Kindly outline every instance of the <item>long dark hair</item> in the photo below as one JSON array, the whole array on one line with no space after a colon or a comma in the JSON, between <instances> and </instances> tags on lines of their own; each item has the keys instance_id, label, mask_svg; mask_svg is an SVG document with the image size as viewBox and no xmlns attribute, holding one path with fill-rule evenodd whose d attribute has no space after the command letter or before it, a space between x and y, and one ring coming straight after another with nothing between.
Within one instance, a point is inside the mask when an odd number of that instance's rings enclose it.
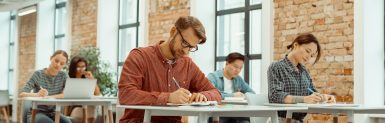
<instances>
[{"instance_id":1,"label":"long dark hair","mask_svg":"<svg viewBox=\"0 0 385 123\"><path fill-rule=\"evenodd\" d=\"M297 37L296 38L291 44L287 46L287 50L288 49L292 50L293 48L294 43L298 43L300 45L304 44L315 43L317 47L317 55L316 59L314 63L318 62L319 58L320 60L321 54L321 48L318 40L314 35L310 33L305 33L307 34L302 34Z\"/></svg>"},{"instance_id":2,"label":"long dark hair","mask_svg":"<svg viewBox=\"0 0 385 123\"><path fill-rule=\"evenodd\" d=\"M70 78L76 78L77 66L77 64L80 62L84 62L85 64L86 69L88 65L88 64L85 58L78 56L74 56L71 61L69 67L69 69L68 74Z\"/></svg>"}]
</instances>

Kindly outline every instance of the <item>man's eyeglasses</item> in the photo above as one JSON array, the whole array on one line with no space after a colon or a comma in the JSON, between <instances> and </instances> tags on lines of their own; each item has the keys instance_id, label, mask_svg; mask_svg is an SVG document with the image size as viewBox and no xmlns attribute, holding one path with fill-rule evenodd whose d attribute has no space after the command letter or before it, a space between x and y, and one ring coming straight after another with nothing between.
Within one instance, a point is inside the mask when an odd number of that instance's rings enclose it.
<instances>
[{"instance_id":1,"label":"man's eyeglasses","mask_svg":"<svg viewBox=\"0 0 385 123\"><path fill-rule=\"evenodd\" d=\"M183 48L189 48L190 53L191 52L194 52L198 50L198 46L193 46L186 41L183 36L179 30L178 28L177 30L180 35L182 39L182 43L181 44Z\"/></svg>"}]
</instances>

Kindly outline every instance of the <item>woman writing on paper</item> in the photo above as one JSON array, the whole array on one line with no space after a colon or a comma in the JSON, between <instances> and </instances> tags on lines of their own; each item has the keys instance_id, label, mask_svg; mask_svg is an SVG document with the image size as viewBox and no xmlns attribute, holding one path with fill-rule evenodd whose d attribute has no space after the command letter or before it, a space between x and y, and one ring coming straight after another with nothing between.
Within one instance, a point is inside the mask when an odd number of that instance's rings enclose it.
<instances>
[{"instance_id":1,"label":"woman writing on paper","mask_svg":"<svg viewBox=\"0 0 385 123\"><path fill-rule=\"evenodd\" d=\"M315 58L315 63L320 59L321 55L321 48L319 43L317 39L314 35L310 34L301 34L287 47L290 51L284 58L278 61L271 64L268 70L269 102L272 103L309 103L330 102L334 102L334 96L329 95L325 94L321 94L317 92L313 85L312 80L307 70L304 65L311 61ZM306 113L293 113L293 118L295 122L301 122L306 115ZM286 116L286 112L279 112L278 115L283 118Z\"/></svg>"},{"instance_id":2,"label":"woman writing on paper","mask_svg":"<svg viewBox=\"0 0 385 123\"><path fill-rule=\"evenodd\" d=\"M21 97L46 97L63 98L63 91L65 84L66 80L68 76L65 72L61 71L67 62L68 56L66 52L61 50L57 50L50 58L51 63L48 67L41 70L35 71L30 79L24 86L21 93L18 95ZM37 111L35 119L35 123L54 123L55 113L55 106L39 105ZM60 123L71 123L70 118L60 115ZM27 123L31 122L31 109L27 113Z\"/></svg>"}]
</instances>

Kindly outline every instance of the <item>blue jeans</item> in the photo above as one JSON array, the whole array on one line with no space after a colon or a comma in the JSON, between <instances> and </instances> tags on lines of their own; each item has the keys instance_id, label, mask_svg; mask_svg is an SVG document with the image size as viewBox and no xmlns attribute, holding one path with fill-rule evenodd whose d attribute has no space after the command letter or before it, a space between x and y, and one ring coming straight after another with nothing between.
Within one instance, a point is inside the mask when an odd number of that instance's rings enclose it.
<instances>
[{"instance_id":1,"label":"blue jeans","mask_svg":"<svg viewBox=\"0 0 385 123\"><path fill-rule=\"evenodd\" d=\"M55 113L43 113L37 112L39 113L36 113L35 119L35 123L54 123L55 119ZM59 122L62 123L71 123L71 120L67 117L61 114L60 113L60 118ZM31 121L32 115L28 115L27 118L27 123L30 123Z\"/></svg>"}]
</instances>

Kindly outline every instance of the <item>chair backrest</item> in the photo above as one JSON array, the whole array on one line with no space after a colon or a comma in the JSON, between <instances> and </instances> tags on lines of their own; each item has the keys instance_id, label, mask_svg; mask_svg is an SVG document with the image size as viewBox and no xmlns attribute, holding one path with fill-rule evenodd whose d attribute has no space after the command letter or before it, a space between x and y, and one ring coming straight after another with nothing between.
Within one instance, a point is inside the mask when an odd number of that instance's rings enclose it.
<instances>
[{"instance_id":1,"label":"chair backrest","mask_svg":"<svg viewBox=\"0 0 385 123\"><path fill-rule=\"evenodd\" d=\"M8 90L0 90L0 106L8 106L9 104L9 95Z\"/></svg>"},{"instance_id":2,"label":"chair backrest","mask_svg":"<svg viewBox=\"0 0 385 123\"><path fill-rule=\"evenodd\" d=\"M268 103L268 95L266 94L258 94L246 93L246 98L248 101L248 105L261 105L261 106L265 104L263 103ZM269 122L268 119L270 118L266 117L250 117L250 123L265 123Z\"/></svg>"}]
</instances>

